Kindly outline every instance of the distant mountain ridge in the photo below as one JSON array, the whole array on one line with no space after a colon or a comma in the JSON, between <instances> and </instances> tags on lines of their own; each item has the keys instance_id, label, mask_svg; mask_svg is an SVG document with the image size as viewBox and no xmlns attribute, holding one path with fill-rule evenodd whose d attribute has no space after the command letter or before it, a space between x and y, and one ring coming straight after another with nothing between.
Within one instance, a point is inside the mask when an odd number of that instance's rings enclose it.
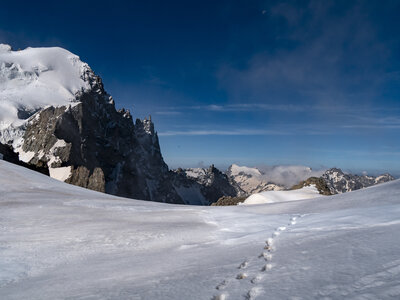
<instances>
[{"instance_id":1,"label":"distant mountain ridge","mask_svg":"<svg viewBox=\"0 0 400 300\"><path fill-rule=\"evenodd\" d=\"M344 173L341 169L335 168L331 168L324 173L320 178L324 179L328 187L332 194L336 194L348 192L390 181L396 179L391 175L387 173L378 176L358 175L349 174Z\"/></svg>"},{"instance_id":2,"label":"distant mountain ridge","mask_svg":"<svg viewBox=\"0 0 400 300\"><path fill-rule=\"evenodd\" d=\"M383 174L375 177L373 176L348 174L337 168L332 168L320 173L323 174L318 177L312 176L302 180L298 183L290 187L274 183L274 179L266 180L266 175L260 169L253 167L240 166L233 164L227 169L226 173L232 185L237 191L237 196L221 197L214 205L235 205L240 202L242 202L251 195L267 191L292 190L312 185L315 185L321 195L330 195L348 192L355 190L390 181L396 179L389 174ZM303 176L307 174L313 174L311 168L304 167L301 173ZM289 172L282 165L279 170L285 175Z\"/></svg>"}]
</instances>

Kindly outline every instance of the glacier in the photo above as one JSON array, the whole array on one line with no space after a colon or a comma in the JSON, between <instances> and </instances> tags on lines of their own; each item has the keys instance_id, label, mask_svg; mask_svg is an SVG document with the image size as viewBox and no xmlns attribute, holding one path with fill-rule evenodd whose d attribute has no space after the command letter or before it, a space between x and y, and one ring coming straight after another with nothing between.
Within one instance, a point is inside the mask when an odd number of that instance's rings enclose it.
<instances>
[{"instance_id":1,"label":"glacier","mask_svg":"<svg viewBox=\"0 0 400 300\"><path fill-rule=\"evenodd\" d=\"M400 295L400 241L397 237L400 229L400 181L396 180L349 193L317 198L268 204L226 207L204 207L167 204L121 198L73 186L21 167L0 160L0 299L317 299L398 299Z\"/></svg>"}]
</instances>

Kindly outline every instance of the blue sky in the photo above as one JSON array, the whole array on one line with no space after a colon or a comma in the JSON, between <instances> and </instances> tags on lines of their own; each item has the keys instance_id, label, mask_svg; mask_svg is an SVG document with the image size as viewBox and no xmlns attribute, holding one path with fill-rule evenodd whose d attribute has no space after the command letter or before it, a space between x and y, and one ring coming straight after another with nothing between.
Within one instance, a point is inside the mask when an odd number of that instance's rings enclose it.
<instances>
[{"instance_id":1,"label":"blue sky","mask_svg":"<svg viewBox=\"0 0 400 300\"><path fill-rule=\"evenodd\" d=\"M119 107L130 108L134 117L142 118L151 114L158 132L163 155L170 167L192 167L212 164L224 168L233 163L249 165L301 164L317 168L334 166L355 172L365 171L372 173L388 171L400 176L400 17L400 1L345 1L129 1L65 1L9 2L2 5L0 13L0 41L11 44L15 49L30 46L61 46L80 56L102 77L107 91L113 96Z\"/></svg>"}]
</instances>

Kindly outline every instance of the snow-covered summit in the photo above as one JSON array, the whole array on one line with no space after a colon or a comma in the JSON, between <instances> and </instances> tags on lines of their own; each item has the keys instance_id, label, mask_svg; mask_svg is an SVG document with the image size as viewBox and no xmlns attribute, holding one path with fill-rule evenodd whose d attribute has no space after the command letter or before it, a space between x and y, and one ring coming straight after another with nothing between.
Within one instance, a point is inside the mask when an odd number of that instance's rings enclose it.
<instances>
[{"instance_id":1,"label":"snow-covered summit","mask_svg":"<svg viewBox=\"0 0 400 300\"><path fill-rule=\"evenodd\" d=\"M262 173L256 168L252 168L245 166L240 166L236 164L232 164L229 168L228 170L230 174L230 175L235 176L241 174L241 173L258 177L262 176Z\"/></svg>"},{"instance_id":2,"label":"snow-covered summit","mask_svg":"<svg viewBox=\"0 0 400 300\"><path fill-rule=\"evenodd\" d=\"M27 118L37 111L49 105L56 106L65 105L71 102L74 102L78 93L91 89L90 79L94 74L88 65L80 60L78 56L64 49L58 47L44 48L28 48L18 51L12 51L10 45L0 44L0 131L12 126L17 127L23 124Z\"/></svg>"}]
</instances>

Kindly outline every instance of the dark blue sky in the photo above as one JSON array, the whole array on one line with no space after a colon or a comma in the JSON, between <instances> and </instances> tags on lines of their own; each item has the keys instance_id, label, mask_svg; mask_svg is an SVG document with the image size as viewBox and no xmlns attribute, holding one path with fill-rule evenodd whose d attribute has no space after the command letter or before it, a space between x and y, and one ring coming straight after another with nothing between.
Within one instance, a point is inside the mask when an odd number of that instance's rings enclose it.
<instances>
[{"instance_id":1,"label":"dark blue sky","mask_svg":"<svg viewBox=\"0 0 400 300\"><path fill-rule=\"evenodd\" d=\"M129 1L28 1L3 3L0 13L0 42L11 44L15 48L43 46L61 46L80 56L102 77L107 91L113 96L118 106L130 108L134 116L142 118L151 113L159 134L164 158L171 167L207 165L213 163L223 168L233 163L249 165L268 164L301 164L316 167L338 167L356 172L367 171L371 173L387 171L400 175L400 17L400 1L317 1Z\"/></svg>"}]
</instances>

